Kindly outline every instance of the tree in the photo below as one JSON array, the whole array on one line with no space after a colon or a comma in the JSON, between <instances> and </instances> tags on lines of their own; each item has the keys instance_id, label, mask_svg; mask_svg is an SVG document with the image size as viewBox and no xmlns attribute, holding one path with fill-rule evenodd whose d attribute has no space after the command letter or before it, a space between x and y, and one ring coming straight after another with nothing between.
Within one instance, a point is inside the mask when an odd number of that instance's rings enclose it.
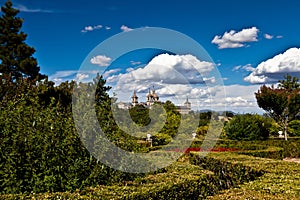
<instances>
[{"instance_id":1,"label":"tree","mask_svg":"<svg viewBox=\"0 0 300 200\"><path fill-rule=\"evenodd\" d=\"M298 83L299 79L296 77L291 77L290 75L286 75L284 80L280 80L277 88L274 88L274 86L268 87L264 84L255 95L257 100L258 106L266 111L268 115L277 121L284 129L285 140L287 140L287 130L289 122L295 119L295 117L299 114L300 106L300 87L299 89L300 84Z\"/></svg>"},{"instance_id":2,"label":"tree","mask_svg":"<svg viewBox=\"0 0 300 200\"><path fill-rule=\"evenodd\" d=\"M244 115L239 115L235 116L226 124L224 128L225 132L227 138L234 140L250 141L255 140L266 140L269 136L269 130L271 126L271 122L270 118L266 118L262 116L256 114L254 115L250 114L246 114Z\"/></svg>"},{"instance_id":3,"label":"tree","mask_svg":"<svg viewBox=\"0 0 300 200\"><path fill-rule=\"evenodd\" d=\"M36 79L40 80L46 76L39 73L40 69L37 64L37 60L32 56L36 50L25 43L25 41L27 36L21 29L23 23L23 19L16 17L20 10L14 9L11 0L8 0L5 5L1 7L2 15L0 18L0 76L2 76L7 80L11 81L15 81L21 78L28 78L32 80L38 78Z\"/></svg>"}]
</instances>

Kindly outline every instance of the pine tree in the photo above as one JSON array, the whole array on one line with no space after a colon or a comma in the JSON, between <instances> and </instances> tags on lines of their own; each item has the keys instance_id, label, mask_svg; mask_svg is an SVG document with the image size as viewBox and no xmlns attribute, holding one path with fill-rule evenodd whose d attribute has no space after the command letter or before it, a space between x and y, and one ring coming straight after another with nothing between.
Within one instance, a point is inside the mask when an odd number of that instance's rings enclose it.
<instances>
[{"instance_id":1,"label":"pine tree","mask_svg":"<svg viewBox=\"0 0 300 200\"><path fill-rule=\"evenodd\" d=\"M41 80L47 76L39 74L40 68L37 64L37 60L32 56L36 50L25 43L27 35L23 32L21 30L23 22L22 18L16 17L20 10L14 9L11 0L8 0L5 5L1 7L2 15L0 18L0 77L7 79L5 80L15 81L19 79L27 78L32 80L34 79Z\"/></svg>"}]
</instances>

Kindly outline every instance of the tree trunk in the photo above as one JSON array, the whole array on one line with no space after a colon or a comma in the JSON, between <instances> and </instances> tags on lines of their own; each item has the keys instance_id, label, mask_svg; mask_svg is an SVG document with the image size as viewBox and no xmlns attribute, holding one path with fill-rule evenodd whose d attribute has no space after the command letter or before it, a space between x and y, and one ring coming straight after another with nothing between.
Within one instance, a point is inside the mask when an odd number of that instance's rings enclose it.
<instances>
[{"instance_id":1,"label":"tree trunk","mask_svg":"<svg viewBox=\"0 0 300 200\"><path fill-rule=\"evenodd\" d=\"M288 123L288 119L286 116L284 123L284 135L286 142L287 140L287 131Z\"/></svg>"}]
</instances>

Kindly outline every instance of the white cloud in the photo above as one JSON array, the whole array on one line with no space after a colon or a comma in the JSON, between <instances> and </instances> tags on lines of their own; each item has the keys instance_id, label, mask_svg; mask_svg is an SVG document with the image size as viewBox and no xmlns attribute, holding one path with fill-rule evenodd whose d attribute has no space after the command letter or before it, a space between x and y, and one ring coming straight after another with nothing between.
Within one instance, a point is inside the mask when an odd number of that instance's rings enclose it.
<instances>
[{"instance_id":1,"label":"white cloud","mask_svg":"<svg viewBox=\"0 0 300 200\"><path fill-rule=\"evenodd\" d=\"M129 26L123 25L119 28L124 32L127 32L132 30L134 29L127 27Z\"/></svg>"},{"instance_id":2,"label":"white cloud","mask_svg":"<svg viewBox=\"0 0 300 200\"><path fill-rule=\"evenodd\" d=\"M269 40L273 39L275 37L273 35L265 34L264 33L264 37Z\"/></svg>"},{"instance_id":3,"label":"white cloud","mask_svg":"<svg viewBox=\"0 0 300 200\"><path fill-rule=\"evenodd\" d=\"M236 66L231 70L234 71L238 71L242 69L243 70L248 71L246 72L251 72L255 70L255 68L250 64L248 64L243 66L241 65Z\"/></svg>"},{"instance_id":4,"label":"white cloud","mask_svg":"<svg viewBox=\"0 0 300 200\"><path fill-rule=\"evenodd\" d=\"M257 37L258 37L259 28L253 27L251 28L244 29L238 32L234 30L229 31L224 33L223 36L218 36L220 35L215 36L213 40L212 41L213 44L217 44L219 49L231 48L235 48L244 47L245 45L245 43L254 42L258 41Z\"/></svg>"},{"instance_id":5,"label":"white cloud","mask_svg":"<svg viewBox=\"0 0 300 200\"><path fill-rule=\"evenodd\" d=\"M111 58L104 55L98 55L96 56L92 58L91 58L90 62L93 64L105 67L109 66L112 60Z\"/></svg>"},{"instance_id":6,"label":"white cloud","mask_svg":"<svg viewBox=\"0 0 300 200\"><path fill-rule=\"evenodd\" d=\"M56 85L58 85L63 82L67 80L72 80L75 75L78 72L75 70L67 70L63 71L58 71L53 74L49 76L49 80L53 81Z\"/></svg>"},{"instance_id":7,"label":"white cloud","mask_svg":"<svg viewBox=\"0 0 300 200\"><path fill-rule=\"evenodd\" d=\"M248 64L242 67L245 71L252 72L256 69L250 64Z\"/></svg>"},{"instance_id":8,"label":"white cloud","mask_svg":"<svg viewBox=\"0 0 300 200\"><path fill-rule=\"evenodd\" d=\"M112 28L108 26L105 26L105 27L106 30L110 30Z\"/></svg>"},{"instance_id":9,"label":"white cloud","mask_svg":"<svg viewBox=\"0 0 300 200\"><path fill-rule=\"evenodd\" d=\"M100 75L100 71L93 70L89 71L68 70L63 71L58 71L53 74L49 76L49 80L53 81L57 85L58 85L63 82L66 81L74 80L79 81L85 80L85 82L88 78L89 80L93 78L92 76L95 76L98 72Z\"/></svg>"},{"instance_id":10,"label":"white cloud","mask_svg":"<svg viewBox=\"0 0 300 200\"><path fill-rule=\"evenodd\" d=\"M252 83L263 83L276 82L284 78L284 75L288 73L294 75L292 74L299 76L300 70L300 48L291 48L289 49L283 53L277 55L259 64L252 73L248 76L243 79L246 81Z\"/></svg>"},{"instance_id":11,"label":"white cloud","mask_svg":"<svg viewBox=\"0 0 300 200\"><path fill-rule=\"evenodd\" d=\"M52 77L59 78L57 77L61 78L68 77L76 74L78 72L75 70L66 70L64 71L59 71L55 72L55 73L49 77Z\"/></svg>"},{"instance_id":12,"label":"white cloud","mask_svg":"<svg viewBox=\"0 0 300 200\"><path fill-rule=\"evenodd\" d=\"M76 75L76 80L81 81L85 79L89 78L89 74L79 73Z\"/></svg>"},{"instance_id":13,"label":"white cloud","mask_svg":"<svg viewBox=\"0 0 300 200\"><path fill-rule=\"evenodd\" d=\"M275 38L280 39L284 37L282 35L278 35L276 36L268 34L264 34L264 38L270 40Z\"/></svg>"},{"instance_id":14,"label":"white cloud","mask_svg":"<svg viewBox=\"0 0 300 200\"><path fill-rule=\"evenodd\" d=\"M130 61L131 65L140 65L142 63L139 61Z\"/></svg>"},{"instance_id":15,"label":"white cloud","mask_svg":"<svg viewBox=\"0 0 300 200\"><path fill-rule=\"evenodd\" d=\"M237 71L241 69L242 67L242 65L237 65L239 66L235 66L232 70L233 71Z\"/></svg>"},{"instance_id":16,"label":"white cloud","mask_svg":"<svg viewBox=\"0 0 300 200\"><path fill-rule=\"evenodd\" d=\"M225 99L221 89L219 88L215 90L215 94L212 100L205 101L211 104L209 105L217 109L219 106L220 110L224 108L226 108L226 110L230 110L239 113L258 113L262 114L264 111L257 106L255 95L254 93L258 91L260 87L260 85L225 85L224 88L226 96ZM204 101L202 104L200 100L201 107L209 108L207 107L208 105Z\"/></svg>"},{"instance_id":17,"label":"white cloud","mask_svg":"<svg viewBox=\"0 0 300 200\"><path fill-rule=\"evenodd\" d=\"M103 26L101 25L97 25L91 26L92 25L84 27L84 29L80 31L83 33L89 32L103 28Z\"/></svg>"},{"instance_id":18,"label":"white cloud","mask_svg":"<svg viewBox=\"0 0 300 200\"><path fill-rule=\"evenodd\" d=\"M152 59L146 66L135 69L129 67L124 74L111 74L107 79L107 81L112 87L113 92L117 94L120 101L126 101L129 97L129 102L133 91L135 90L143 96L145 96L148 91L148 89L154 87L157 93L163 101L173 97L174 103L182 103L188 95L190 98L203 98L207 97L209 92L213 92L205 89L209 84L214 84L216 81L215 77L210 74L215 67L214 63L198 60L195 56L189 55L178 55L160 54ZM203 89L198 89L195 87L200 87Z\"/></svg>"},{"instance_id":19,"label":"white cloud","mask_svg":"<svg viewBox=\"0 0 300 200\"><path fill-rule=\"evenodd\" d=\"M22 12L37 13L53 13L53 12L52 10L36 9L31 9L25 6L20 4L16 4L15 8L21 11Z\"/></svg>"},{"instance_id":20,"label":"white cloud","mask_svg":"<svg viewBox=\"0 0 300 200\"><path fill-rule=\"evenodd\" d=\"M252 102L247 101L247 100L240 96L236 97L226 97L225 102L226 100L226 103L232 107L239 107L252 106Z\"/></svg>"},{"instance_id":21,"label":"white cloud","mask_svg":"<svg viewBox=\"0 0 300 200\"><path fill-rule=\"evenodd\" d=\"M106 79L110 77L114 74L122 70L120 69L110 69L112 70L105 71L102 75L104 79Z\"/></svg>"},{"instance_id":22,"label":"white cloud","mask_svg":"<svg viewBox=\"0 0 300 200\"><path fill-rule=\"evenodd\" d=\"M146 82L153 83L168 84L199 84L204 83L203 75L205 75L213 70L215 65L216 64L204 61L199 61L195 56L189 55L176 55L162 54L153 58L145 67L132 70L129 73L121 75L119 81L119 86L123 88L123 87L132 88L128 85L138 82L142 84ZM210 82L215 81L211 77L206 81Z\"/></svg>"},{"instance_id":23,"label":"white cloud","mask_svg":"<svg viewBox=\"0 0 300 200\"><path fill-rule=\"evenodd\" d=\"M257 105L254 93L258 91L260 85L251 85L247 86L241 85L230 85L226 86L216 85L210 86L207 84L203 84L203 79L214 83L215 78L210 76L209 72L213 70L215 66L214 64L198 60L196 57L189 55L176 55L162 54L153 58L146 66L136 69L130 68L124 73L115 74L119 71L108 71L108 81L112 87L112 92L116 93L119 101L127 102L131 102L131 97L134 90L136 90L138 94L140 102L146 101L146 95L149 89L154 86L156 92L159 96L161 101L170 100L177 105L182 105L182 104L188 96L194 110L210 109L217 110L231 110L235 112L244 113L250 112L253 113L264 113ZM240 66L245 69L250 68L250 65ZM194 81L193 77L197 77L198 81L192 82ZM200 70L203 76L198 77Z\"/></svg>"},{"instance_id":24,"label":"white cloud","mask_svg":"<svg viewBox=\"0 0 300 200\"><path fill-rule=\"evenodd\" d=\"M135 71L133 70L135 69L130 67L126 69L127 74L128 73L132 71Z\"/></svg>"}]
</instances>

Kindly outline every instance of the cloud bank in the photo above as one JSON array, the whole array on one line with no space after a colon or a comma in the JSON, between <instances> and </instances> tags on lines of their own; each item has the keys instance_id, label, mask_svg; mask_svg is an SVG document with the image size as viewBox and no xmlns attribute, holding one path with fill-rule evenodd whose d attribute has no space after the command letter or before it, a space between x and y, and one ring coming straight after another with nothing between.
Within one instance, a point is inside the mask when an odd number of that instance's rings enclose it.
<instances>
[{"instance_id":1,"label":"cloud bank","mask_svg":"<svg viewBox=\"0 0 300 200\"><path fill-rule=\"evenodd\" d=\"M300 48L291 48L282 53L281 53L275 56L274 57L262 62L255 68L251 74L244 78L244 80L250 83L256 84L260 84L276 82L284 78L284 75L289 74L297 76L299 76L300 70Z\"/></svg>"}]
</instances>

